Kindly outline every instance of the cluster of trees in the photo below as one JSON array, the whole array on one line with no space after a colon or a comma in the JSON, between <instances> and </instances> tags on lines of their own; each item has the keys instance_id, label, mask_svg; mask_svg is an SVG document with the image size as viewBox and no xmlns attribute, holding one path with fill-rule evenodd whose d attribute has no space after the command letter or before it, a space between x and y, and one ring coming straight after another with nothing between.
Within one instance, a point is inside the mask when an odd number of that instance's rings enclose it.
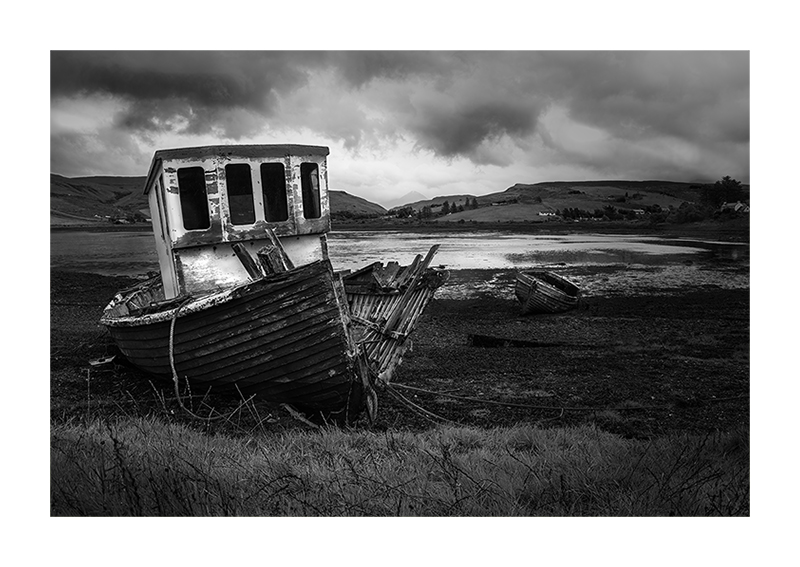
<instances>
[{"instance_id":1,"label":"cluster of trees","mask_svg":"<svg viewBox=\"0 0 800 567\"><path fill-rule=\"evenodd\" d=\"M108 221L113 224L130 223L141 223L148 222L148 217L138 211L132 213L128 213L119 211L116 215L108 217Z\"/></svg>"},{"instance_id":2,"label":"cluster of trees","mask_svg":"<svg viewBox=\"0 0 800 567\"><path fill-rule=\"evenodd\" d=\"M693 187L700 190L700 199L698 203L683 202L679 207L670 207L664 210L660 205L640 206L636 207L644 211L646 219L652 224L665 223L681 224L711 219L723 219L740 215L733 210L721 210L720 206L724 203L743 201L747 200L747 192L742 183L728 176L726 176L713 184ZM618 208L612 205L608 205L601 209L590 211L574 208L567 208L561 211L555 213L566 220L593 219L614 220L633 220L639 217L632 209ZM616 198L616 202L626 202L630 199L639 199L643 196L639 192L630 197L626 192L625 197Z\"/></svg>"},{"instance_id":3,"label":"cluster of trees","mask_svg":"<svg viewBox=\"0 0 800 567\"><path fill-rule=\"evenodd\" d=\"M464 204L458 204L457 206L455 202L451 204L447 201L444 202L441 207L441 215L444 215L452 213L461 212L465 210L473 210L479 207L476 197L471 199L468 197Z\"/></svg>"},{"instance_id":4,"label":"cluster of trees","mask_svg":"<svg viewBox=\"0 0 800 567\"><path fill-rule=\"evenodd\" d=\"M702 187L701 197L703 204L713 207L718 207L727 202L735 202L745 200L746 198L745 190L741 182L734 179L729 176L725 176L721 180L717 181L712 185L706 185Z\"/></svg>"},{"instance_id":5,"label":"cluster of trees","mask_svg":"<svg viewBox=\"0 0 800 567\"><path fill-rule=\"evenodd\" d=\"M556 215L566 220L573 220L597 218L602 218L604 214L602 209L596 209L592 212L577 208L566 208L562 210L556 209Z\"/></svg>"},{"instance_id":6,"label":"cluster of trees","mask_svg":"<svg viewBox=\"0 0 800 567\"><path fill-rule=\"evenodd\" d=\"M398 218L409 218L413 217L421 219L426 219L464 211L477 209L479 206L477 199L468 197L464 203L458 204L455 202L444 201L441 206L435 205L431 206L427 205L416 211L410 206L400 208L393 211L394 215Z\"/></svg>"},{"instance_id":7,"label":"cluster of trees","mask_svg":"<svg viewBox=\"0 0 800 567\"><path fill-rule=\"evenodd\" d=\"M566 208L563 210L557 210L556 214L566 220L595 219L608 220L634 220L637 215L633 210L627 209L618 209L612 205L608 205L603 208L590 211L577 208Z\"/></svg>"}]
</instances>

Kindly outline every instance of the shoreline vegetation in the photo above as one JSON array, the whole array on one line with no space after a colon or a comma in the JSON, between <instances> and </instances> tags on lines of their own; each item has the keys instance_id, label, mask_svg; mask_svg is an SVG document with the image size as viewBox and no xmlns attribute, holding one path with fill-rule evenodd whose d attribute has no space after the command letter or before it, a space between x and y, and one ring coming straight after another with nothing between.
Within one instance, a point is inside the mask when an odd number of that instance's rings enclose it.
<instances>
[{"instance_id":1,"label":"shoreline vegetation","mask_svg":"<svg viewBox=\"0 0 800 567\"><path fill-rule=\"evenodd\" d=\"M131 278L51 271L51 516L750 516L749 439L749 290L702 285L680 289L655 287L635 296L590 296L575 310L563 314L521 317L515 299L489 294L462 299L436 298L423 316L393 389L381 393L378 420L352 429L315 428L296 419L280 406L220 392L193 392L181 386L177 400L172 382L157 382L119 359L95 367L89 363L114 353L114 347L99 322L100 312L114 293L132 282ZM665 227L679 237L749 242L748 226L729 222ZM479 348L468 344L470 334L548 341L549 345L529 348ZM451 276L457 283L477 283L512 277L508 270L463 270ZM599 223L548 223L525 230L599 232ZM750 267L726 263L701 268L747 274ZM334 226L334 230L378 230L377 225L360 224ZM587 268L587 277L607 277L611 268ZM182 403L196 413L216 420L196 420L181 410ZM149 230L149 226L116 225L111 230ZM436 230L496 228L468 226L435 226ZM412 230L405 225L379 225L386 230ZM651 234L628 224L632 232Z\"/></svg>"},{"instance_id":2,"label":"shoreline vegetation","mask_svg":"<svg viewBox=\"0 0 800 567\"><path fill-rule=\"evenodd\" d=\"M691 238L705 238L736 242L750 242L749 218L741 217L727 220L708 220L699 222L682 224L660 223L655 224L645 221L560 221L554 220L536 223L524 222L471 222L467 223L418 221L387 221L380 219L365 219L357 221L333 221L331 231L393 231L431 233L445 232L504 231L528 234L597 233L635 234ZM50 225L51 232L68 231L107 232L152 232L152 224L146 223L112 224L99 222L90 224L60 225Z\"/></svg>"}]
</instances>

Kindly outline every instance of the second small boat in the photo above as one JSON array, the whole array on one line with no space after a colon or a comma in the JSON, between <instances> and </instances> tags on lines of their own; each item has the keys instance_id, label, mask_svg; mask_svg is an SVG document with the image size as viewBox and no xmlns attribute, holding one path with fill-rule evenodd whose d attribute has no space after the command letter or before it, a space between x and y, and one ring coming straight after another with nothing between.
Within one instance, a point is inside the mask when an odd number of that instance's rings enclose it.
<instances>
[{"instance_id":1,"label":"second small boat","mask_svg":"<svg viewBox=\"0 0 800 567\"><path fill-rule=\"evenodd\" d=\"M574 308L578 305L580 290L575 284L555 273L543 270L527 270L518 272L516 278L515 295L521 306L521 315L540 313L560 313Z\"/></svg>"}]
</instances>

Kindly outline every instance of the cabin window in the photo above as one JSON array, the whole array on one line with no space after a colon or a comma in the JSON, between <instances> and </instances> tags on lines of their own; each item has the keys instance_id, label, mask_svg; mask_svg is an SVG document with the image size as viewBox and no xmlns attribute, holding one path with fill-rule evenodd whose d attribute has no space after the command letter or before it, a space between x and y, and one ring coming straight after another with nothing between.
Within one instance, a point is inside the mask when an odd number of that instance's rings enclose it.
<instances>
[{"instance_id":1,"label":"cabin window","mask_svg":"<svg viewBox=\"0 0 800 567\"><path fill-rule=\"evenodd\" d=\"M302 193L304 217L308 219L315 219L321 217L318 166L316 163L301 163L301 179Z\"/></svg>"},{"instance_id":2,"label":"cabin window","mask_svg":"<svg viewBox=\"0 0 800 567\"><path fill-rule=\"evenodd\" d=\"M253 193L251 173L251 167L247 164L230 164L225 166L227 193L230 217L232 225L246 225L255 223L255 210L253 198Z\"/></svg>"},{"instance_id":3,"label":"cabin window","mask_svg":"<svg viewBox=\"0 0 800 567\"><path fill-rule=\"evenodd\" d=\"M202 167L191 167L187 168L180 168L177 173L181 206L184 228L188 230L205 229L210 227L210 222L205 180L205 173Z\"/></svg>"},{"instance_id":4,"label":"cabin window","mask_svg":"<svg viewBox=\"0 0 800 567\"><path fill-rule=\"evenodd\" d=\"M286 187L286 179L284 165L281 163L262 163L260 168L262 184L265 219L269 222L275 222L286 221L288 218L288 209Z\"/></svg>"}]
</instances>

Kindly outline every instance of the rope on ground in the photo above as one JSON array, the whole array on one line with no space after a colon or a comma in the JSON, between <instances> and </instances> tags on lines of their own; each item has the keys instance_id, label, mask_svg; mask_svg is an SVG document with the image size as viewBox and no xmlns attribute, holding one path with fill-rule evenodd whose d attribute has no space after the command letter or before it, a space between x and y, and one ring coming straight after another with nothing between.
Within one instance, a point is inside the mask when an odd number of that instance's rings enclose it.
<instances>
[{"instance_id":1,"label":"rope on ground","mask_svg":"<svg viewBox=\"0 0 800 567\"><path fill-rule=\"evenodd\" d=\"M179 378L176 369L174 357L174 334L175 324L180 311L192 298L188 296L184 301L180 303L173 314L170 325L169 344L169 357L172 374L174 388L175 398L178 402L182 410L195 419L207 422L215 421L221 419L227 419L234 415L248 402L253 399L253 395L247 400L243 400L237 408L226 414L222 414L212 417L205 417L196 414L185 406L179 390Z\"/></svg>"},{"instance_id":2,"label":"rope on ground","mask_svg":"<svg viewBox=\"0 0 800 567\"><path fill-rule=\"evenodd\" d=\"M320 426L314 423L308 419L290 405L285 403L280 406L291 415L290 416L296 420L301 422L315 429L320 429Z\"/></svg>"},{"instance_id":3,"label":"rope on ground","mask_svg":"<svg viewBox=\"0 0 800 567\"><path fill-rule=\"evenodd\" d=\"M393 382L392 386L434 395L487 404L528 409L535 409L561 411L587 411L591 412L602 411L629 411L649 409L667 409L671 406L641 406L601 407L576 407L535 405L510 402L450 394L445 392L438 392ZM701 406L702 404L748 399L750 395L742 395L726 398L717 398L700 401Z\"/></svg>"},{"instance_id":4,"label":"rope on ground","mask_svg":"<svg viewBox=\"0 0 800 567\"><path fill-rule=\"evenodd\" d=\"M455 425L459 425L458 423L441 416L423 408L410 400L398 392L393 387L394 385L387 384L384 389L393 397L412 410L430 421L437 423L443 422Z\"/></svg>"}]
</instances>

